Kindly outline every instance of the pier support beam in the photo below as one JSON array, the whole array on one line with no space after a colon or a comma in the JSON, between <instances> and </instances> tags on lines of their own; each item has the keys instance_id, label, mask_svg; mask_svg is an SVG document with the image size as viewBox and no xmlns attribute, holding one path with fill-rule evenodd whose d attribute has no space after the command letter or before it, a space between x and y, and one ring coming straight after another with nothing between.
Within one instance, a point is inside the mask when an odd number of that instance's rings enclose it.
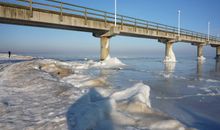
<instances>
[{"instance_id":1,"label":"pier support beam","mask_svg":"<svg viewBox=\"0 0 220 130\"><path fill-rule=\"evenodd\" d=\"M117 27L113 26L108 30L110 31L106 31L102 32L104 31L97 32L93 32L93 36L96 37L100 38L100 43L101 47L100 54L100 59L101 61L105 60L111 56L109 54L110 50L110 38L114 36L115 36L120 33L119 29Z\"/></svg>"},{"instance_id":2,"label":"pier support beam","mask_svg":"<svg viewBox=\"0 0 220 130\"><path fill-rule=\"evenodd\" d=\"M207 44L200 42L202 43L191 43L192 45L197 46L197 59L200 63L201 62L205 60L205 57L203 55L203 47Z\"/></svg>"},{"instance_id":3,"label":"pier support beam","mask_svg":"<svg viewBox=\"0 0 220 130\"><path fill-rule=\"evenodd\" d=\"M198 61L202 61L206 59L203 57L203 46L205 45L197 45L197 55Z\"/></svg>"},{"instance_id":4,"label":"pier support beam","mask_svg":"<svg viewBox=\"0 0 220 130\"><path fill-rule=\"evenodd\" d=\"M220 46L217 46L216 49L216 59L220 60Z\"/></svg>"},{"instance_id":5,"label":"pier support beam","mask_svg":"<svg viewBox=\"0 0 220 130\"><path fill-rule=\"evenodd\" d=\"M176 62L176 58L174 53L173 50L173 45L176 41L175 40L167 39L159 39L158 41L165 44L166 48L165 46L165 55L164 62Z\"/></svg>"},{"instance_id":6,"label":"pier support beam","mask_svg":"<svg viewBox=\"0 0 220 130\"><path fill-rule=\"evenodd\" d=\"M176 62L176 58L174 53L173 50L173 46L174 42L168 41L168 42L164 44L166 45L165 52L165 57L164 62Z\"/></svg>"},{"instance_id":7,"label":"pier support beam","mask_svg":"<svg viewBox=\"0 0 220 130\"><path fill-rule=\"evenodd\" d=\"M110 38L106 37L101 37L100 40L101 45L100 60L102 61L108 58L109 56L109 52L110 48L109 44Z\"/></svg>"}]
</instances>

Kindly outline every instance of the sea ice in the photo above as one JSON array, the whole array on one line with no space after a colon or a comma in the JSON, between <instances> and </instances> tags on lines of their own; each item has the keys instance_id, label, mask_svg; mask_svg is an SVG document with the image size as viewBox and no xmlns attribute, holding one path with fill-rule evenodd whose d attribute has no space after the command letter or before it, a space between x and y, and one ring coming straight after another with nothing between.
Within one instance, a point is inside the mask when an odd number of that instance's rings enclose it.
<instances>
[{"instance_id":1,"label":"sea ice","mask_svg":"<svg viewBox=\"0 0 220 130\"><path fill-rule=\"evenodd\" d=\"M160 112L155 111L151 106L150 99L150 87L142 83L138 83L126 89L115 91L108 86L108 82L106 77L89 75L85 70L95 67L112 67L124 65L116 58L111 58L106 61L100 62L78 63L68 62L64 62L53 60L35 60L17 63L6 66L0 72L0 129L49 129L58 130L62 129L79 130L86 130L90 129L99 130L121 130L133 128L137 130L145 129L160 130L176 130L186 128L180 122Z\"/></svg>"}]
</instances>

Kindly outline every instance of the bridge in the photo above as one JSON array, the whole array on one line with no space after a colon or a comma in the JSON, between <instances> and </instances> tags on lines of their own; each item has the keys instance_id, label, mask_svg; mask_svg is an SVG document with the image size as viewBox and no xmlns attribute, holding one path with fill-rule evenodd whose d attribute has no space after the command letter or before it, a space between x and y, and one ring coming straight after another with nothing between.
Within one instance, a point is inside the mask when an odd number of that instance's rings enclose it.
<instances>
[{"instance_id":1,"label":"bridge","mask_svg":"<svg viewBox=\"0 0 220 130\"><path fill-rule=\"evenodd\" d=\"M100 37L101 49L100 60L105 60L109 56L110 44L110 38L117 35L155 39L164 44L165 44L165 60L170 61L175 56L172 48L173 44L179 42L185 42L197 46L197 53L198 59L202 59L203 55L203 48L206 44L216 48L216 58L220 58L220 38L197 32L181 28L179 33L177 26L175 27L158 23L140 19L122 15L117 15L117 26L114 25L114 13L112 13L95 9L80 6L55 0L43 0L39 1L35 0L0 0L0 23L12 24L53 28L71 30L79 31L90 32L96 37Z\"/></svg>"}]
</instances>

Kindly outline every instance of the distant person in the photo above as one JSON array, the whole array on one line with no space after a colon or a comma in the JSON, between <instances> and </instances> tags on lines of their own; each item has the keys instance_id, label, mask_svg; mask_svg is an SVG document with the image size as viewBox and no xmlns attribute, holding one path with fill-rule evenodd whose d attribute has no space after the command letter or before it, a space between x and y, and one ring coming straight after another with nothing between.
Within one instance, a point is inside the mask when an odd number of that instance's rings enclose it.
<instances>
[{"instance_id":1,"label":"distant person","mask_svg":"<svg viewBox=\"0 0 220 130\"><path fill-rule=\"evenodd\" d=\"M11 52L9 50L8 53L9 59L11 56Z\"/></svg>"}]
</instances>

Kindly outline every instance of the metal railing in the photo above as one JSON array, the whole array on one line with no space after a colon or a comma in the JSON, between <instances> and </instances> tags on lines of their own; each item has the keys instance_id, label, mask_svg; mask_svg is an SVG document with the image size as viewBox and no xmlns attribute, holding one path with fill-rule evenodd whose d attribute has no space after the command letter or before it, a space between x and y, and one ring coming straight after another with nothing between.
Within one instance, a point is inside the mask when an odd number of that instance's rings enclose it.
<instances>
[{"instance_id":1,"label":"metal railing","mask_svg":"<svg viewBox=\"0 0 220 130\"><path fill-rule=\"evenodd\" d=\"M114 22L114 13L112 13L100 10L85 7L68 3L55 0L0 0L0 2L6 3L10 3L18 5L24 6L30 9L30 13L31 12L35 9L41 9L49 11L54 11L60 14L60 19L63 20L63 15L66 14L77 15L81 16L85 18L85 24L87 24L87 20L90 18L95 18L104 21L106 25L109 22ZM136 28L140 27L148 29L154 29L160 31L169 32L173 33L178 34L178 28L176 27L158 23L140 19L127 16L118 14L117 17L117 23L122 29L124 25L128 25L133 26L136 30ZM208 39L208 35L206 34L188 30L186 29L182 29L181 27L180 35L185 35L203 39ZM220 37L211 36L210 34L209 39L211 41L220 41ZM32 12L31 15L32 17Z\"/></svg>"}]
</instances>

